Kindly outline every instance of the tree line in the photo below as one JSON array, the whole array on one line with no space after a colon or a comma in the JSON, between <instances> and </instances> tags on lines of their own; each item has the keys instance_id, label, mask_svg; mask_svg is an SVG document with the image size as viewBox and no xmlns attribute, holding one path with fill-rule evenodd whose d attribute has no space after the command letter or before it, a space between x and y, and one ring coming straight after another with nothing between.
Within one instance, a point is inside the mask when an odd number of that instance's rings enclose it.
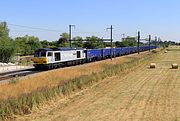
<instances>
[{"instance_id":1,"label":"tree line","mask_svg":"<svg viewBox=\"0 0 180 121\"><path fill-rule=\"evenodd\" d=\"M44 48L63 47L68 47L70 46L69 39L69 34L67 33L62 33L57 41L50 41L46 40L40 41L38 37L26 35L22 37L17 37L13 39L9 37L9 30L6 22L0 22L0 62L9 62L14 55L24 56L26 55L30 55L34 54L34 51L40 48ZM110 47L111 43L106 41L106 42L101 38L94 36L83 38L79 36L77 36L72 39L72 47L78 47L90 49L101 48ZM122 39L122 41L113 42L113 46L115 47L119 47L136 46L137 44L136 37L128 37L130 36L127 37ZM169 41L170 42L165 41L164 43L167 45L172 44L177 44L177 43ZM163 44L163 42L160 43ZM145 43L140 43L143 44Z\"/></svg>"}]
</instances>

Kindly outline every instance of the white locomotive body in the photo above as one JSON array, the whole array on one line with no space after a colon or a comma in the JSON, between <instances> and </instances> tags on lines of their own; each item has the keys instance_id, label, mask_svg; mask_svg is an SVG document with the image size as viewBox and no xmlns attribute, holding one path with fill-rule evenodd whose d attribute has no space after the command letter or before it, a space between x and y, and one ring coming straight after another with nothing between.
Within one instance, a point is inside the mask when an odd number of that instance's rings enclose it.
<instances>
[{"instance_id":1,"label":"white locomotive body","mask_svg":"<svg viewBox=\"0 0 180 121\"><path fill-rule=\"evenodd\" d=\"M83 49L69 48L55 48L49 49L51 48L47 48L43 49L40 49L35 52L35 55L34 60L33 58L35 68L40 69L40 68L44 68L49 69L58 67L71 65L75 64L82 63L85 61L85 53Z\"/></svg>"}]
</instances>

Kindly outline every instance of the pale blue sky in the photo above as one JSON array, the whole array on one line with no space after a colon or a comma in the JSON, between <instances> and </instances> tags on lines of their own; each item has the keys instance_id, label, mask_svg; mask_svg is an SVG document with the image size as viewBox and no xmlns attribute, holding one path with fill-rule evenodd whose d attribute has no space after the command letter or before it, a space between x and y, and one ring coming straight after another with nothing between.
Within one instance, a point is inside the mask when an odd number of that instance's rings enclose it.
<instances>
[{"instance_id":1,"label":"pale blue sky","mask_svg":"<svg viewBox=\"0 0 180 121\"><path fill-rule=\"evenodd\" d=\"M32 27L39 28L54 30L59 30L57 31L46 31L33 29L23 28L15 26L9 25L10 31L10 36L13 37L27 35L25 34L38 36L41 40L46 39L50 41L55 40L59 38L60 33L64 32L68 32L68 24L73 24L77 26L73 30L73 36L88 36L95 35L101 38L101 37L108 38L110 33L105 29L112 24L114 28L114 39L117 40L121 38L121 34L125 33L128 36L135 36L138 30L141 31L142 38L148 37L148 34L156 35L160 37L164 40L173 40L180 41L180 0L1 0L0 5L0 21L6 21L10 24L14 24Z\"/></svg>"}]
</instances>

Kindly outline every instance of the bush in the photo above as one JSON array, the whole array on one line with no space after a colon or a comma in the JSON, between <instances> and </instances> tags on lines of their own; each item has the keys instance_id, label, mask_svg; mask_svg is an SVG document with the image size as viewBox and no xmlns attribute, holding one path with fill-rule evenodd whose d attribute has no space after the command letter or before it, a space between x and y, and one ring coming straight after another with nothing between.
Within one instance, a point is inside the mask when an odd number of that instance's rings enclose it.
<instances>
[{"instance_id":1,"label":"bush","mask_svg":"<svg viewBox=\"0 0 180 121\"><path fill-rule=\"evenodd\" d=\"M0 62L6 63L10 62L10 61L14 55L14 51L15 51L14 47L8 46L4 46L0 44Z\"/></svg>"}]
</instances>

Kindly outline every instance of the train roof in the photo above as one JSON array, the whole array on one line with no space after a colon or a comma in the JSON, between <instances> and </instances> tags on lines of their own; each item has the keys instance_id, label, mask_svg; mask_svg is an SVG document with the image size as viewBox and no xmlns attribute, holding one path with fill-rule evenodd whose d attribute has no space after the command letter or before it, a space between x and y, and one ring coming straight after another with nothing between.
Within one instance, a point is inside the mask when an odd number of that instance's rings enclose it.
<instances>
[{"instance_id":1,"label":"train roof","mask_svg":"<svg viewBox=\"0 0 180 121\"><path fill-rule=\"evenodd\" d=\"M83 48L70 48L62 47L59 47L55 48L46 48L38 49L38 51L63 51L76 50L83 50Z\"/></svg>"},{"instance_id":2,"label":"train roof","mask_svg":"<svg viewBox=\"0 0 180 121\"><path fill-rule=\"evenodd\" d=\"M59 47L57 48L51 48L54 50L66 51L73 50L83 50L83 48L71 48L63 47Z\"/></svg>"},{"instance_id":3,"label":"train roof","mask_svg":"<svg viewBox=\"0 0 180 121\"><path fill-rule=\"evenodd\" d=\"M53 49L49 48L41 48L36 51L53 51Z\"/></svg>"}]
</instances>

